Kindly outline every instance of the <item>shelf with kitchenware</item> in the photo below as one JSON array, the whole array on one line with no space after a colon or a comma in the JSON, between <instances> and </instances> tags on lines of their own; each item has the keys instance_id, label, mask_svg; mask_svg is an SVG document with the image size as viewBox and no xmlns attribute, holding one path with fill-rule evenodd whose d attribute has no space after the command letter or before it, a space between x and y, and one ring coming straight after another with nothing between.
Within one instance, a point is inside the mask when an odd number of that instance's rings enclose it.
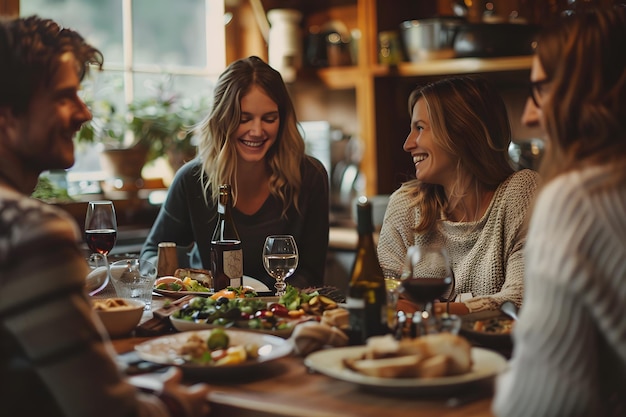
<instances>
[{"instance_id":1,"label":"shelf with kitchenware","mask_svg":"<svg viewBox=\"0 0 626 417\"><path fill-rule=\"evenodd\" d=\"M407 76L416 77L420 76L443 75L463 74L497 72L516 71L524 71L530 69L531 66L532 56L512 56L508 57L478 58L469 57L467 58L456 58L424 61L415 63L405 62L398 65L397 73L401 76Z\"/></svg>"},{"instance_id":2,"label":"shelf with kitchenware","mask_svg":"<svg viewBox=\"0 0 626 417\"><path fill-rule=\"evenodd\" d=\"M384 77L389 76L412 77L483 73L517 71L528 71L531 66L532 56L524 56L497 57L491 58L458 58L430 60L416 63L410 62L402 62L396 66L376 64L364 69L358 66L329 67L313 70L315 76L321 80L328 89L345 89L356 88L360 77Z\"/></svg>"},{"instance_id":3,"label":"shelf with kitchenware","mask_svg":"<svg viewBox=\"0 0 626 417\"><path fill-rule=\"evenodd\" d=\"M409 62L406 54L399 53L406 59L395 65L380 64L381 34L387 32L402 37L402 24L406 21L451 15L450 1L418 2L414 0L395 0L392 8L388 2L380 0L261 0L266 12L273 8L292 8L302 12L301 26L303 38L303 67L298 71L293 90L298 94L309 94L317 98L320 109L316 109L311 97L296 100L305 106L299 113L313 116L326 115L331 119L345 124L336 126L360 138L363 148L360 170L365 180L365 192L369 195L389 193L396 189L405 171L402 146L389 146L392 141L404 139L409 121L406 110L406 100L410 91L416 84L450 75L467 74L485 74L508 87L513 84L520 91L526 86L521 84L530 70L532 58L527 55L517 56L519 49L505 48L498 44L498 57L485 57L486 50L465 51L464 57L437 59L431 59ZM349 107L346 111L347 116L340 120L335 116L338 103ZM492 38L479 31L479 39ZM346 43L338 45L331 42L336 38ZM338 52L342 55L338 59L334 54ZM320 92L318 84L327 92ZM322 59L316 61L319 51ZM329 34L340 35L332 38ZM467 38L474 33L466 33ZM504 56L509 51L511 56Z\"/></svg>"}]
</instances>

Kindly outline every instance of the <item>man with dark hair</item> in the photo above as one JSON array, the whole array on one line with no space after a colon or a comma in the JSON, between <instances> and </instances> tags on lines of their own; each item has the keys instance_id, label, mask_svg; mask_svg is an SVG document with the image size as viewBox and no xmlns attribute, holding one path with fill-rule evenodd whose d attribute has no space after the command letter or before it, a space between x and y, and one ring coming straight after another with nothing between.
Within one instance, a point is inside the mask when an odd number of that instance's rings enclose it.
<instances>
[{"instance_id":1,"label":"man with dark hair","mask_svg":"<svg viewBox=\"0 0 626 417\"><path fill-rule=\"evenodd\" d=\"M36 185L41 172L52 169L66 169L74 164L74 136L83 124L91 119L91 113L78 95L80 84L90 65L102 67L103 55L74 31L60 27L55 21L33 17L0 21L0 388L0 400L3 416L35 415L56 416L164 416L177 415L200 416L208 414L207 385L201 384L190 388L179 385L181 371L175 371L165 383L162 397L138 393L136 388L124 381L112 357L112 349L103 332L103 327L95 316L84 288L88 267L79 246L81 230L64 211L29 197Z\"/></svg>"}]
</instances>

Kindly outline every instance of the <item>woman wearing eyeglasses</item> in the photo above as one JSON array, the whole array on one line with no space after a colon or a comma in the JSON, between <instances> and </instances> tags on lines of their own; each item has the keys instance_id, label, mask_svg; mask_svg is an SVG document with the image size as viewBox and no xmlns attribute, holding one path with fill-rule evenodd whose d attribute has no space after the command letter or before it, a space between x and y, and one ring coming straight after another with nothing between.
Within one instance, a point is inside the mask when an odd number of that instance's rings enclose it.
<instances>
[{"instance_id":1,"label":"woman wearing eyeglasses","mask_svg":"<svg viewBox=\"0 0 626 417\"><path fill-rule=\"evenodd\" d=\"M526 277L525 297L519 320L514 327L514 350L509 370L498 381L493 411L500 416L626 416L626 320L624 316L626 295L626 8L577 13L542 33L538 40L530 77L534 87L532 100L528 100L523 119L526 124L540 124L547 134L547 145L540 169L545 181L533 210L525 249Z\"/></svg>"}]
</instances>

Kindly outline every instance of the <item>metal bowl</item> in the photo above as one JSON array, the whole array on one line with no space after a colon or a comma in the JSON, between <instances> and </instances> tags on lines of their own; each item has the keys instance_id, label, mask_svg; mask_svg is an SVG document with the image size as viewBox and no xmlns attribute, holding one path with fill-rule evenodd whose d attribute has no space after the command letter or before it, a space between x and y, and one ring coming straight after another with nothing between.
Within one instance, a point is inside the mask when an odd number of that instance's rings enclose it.
<instances>
[{"instance_id":1,"label":"metal bowl","mask_svg":"<svg viewBox=\"0 0 626 417\"><path fill-rule=\"evenodd\" d=\"M406 55L411 62L418 62L423 60L453 58L455 54L453 47L457 28L464 20L457 17L442 17L440 18L414 20L408 20L401 23L400 27Z\"/></svg>"}]
</instances>

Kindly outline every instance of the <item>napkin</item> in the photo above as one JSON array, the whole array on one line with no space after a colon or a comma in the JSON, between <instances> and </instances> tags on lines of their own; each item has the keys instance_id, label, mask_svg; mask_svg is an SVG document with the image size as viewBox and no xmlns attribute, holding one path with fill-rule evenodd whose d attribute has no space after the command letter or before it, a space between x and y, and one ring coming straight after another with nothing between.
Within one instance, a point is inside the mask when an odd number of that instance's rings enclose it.
<instances>
[{"instance_id":1,"label":"napkin","mask_svg":"<svg viewBox=\"0 0 626 417\"><path fill-rule=\"evenodd\" d=\"M348 345L348 337L343 331L336 327L314 321L308 321L297 325L294 329L292 334L289 339L294 348L294 352L301 356L305 356L313 352L326 347L339 347Z\"/></svg>"},{"instance_id":2,"label":"napkin","mask_svg":"<svg viewBox=\"0 0 626 417\"><path fill-rule=\"evenodd\" d=\"M176 332L169 319L171 314L178 310L190 300L196 296L194 295L187 295L167 303L160 308L153 311L153 318L150 319L139 325L136 330L136 336L154 336Z\"/></svg>"}]
</instances>

